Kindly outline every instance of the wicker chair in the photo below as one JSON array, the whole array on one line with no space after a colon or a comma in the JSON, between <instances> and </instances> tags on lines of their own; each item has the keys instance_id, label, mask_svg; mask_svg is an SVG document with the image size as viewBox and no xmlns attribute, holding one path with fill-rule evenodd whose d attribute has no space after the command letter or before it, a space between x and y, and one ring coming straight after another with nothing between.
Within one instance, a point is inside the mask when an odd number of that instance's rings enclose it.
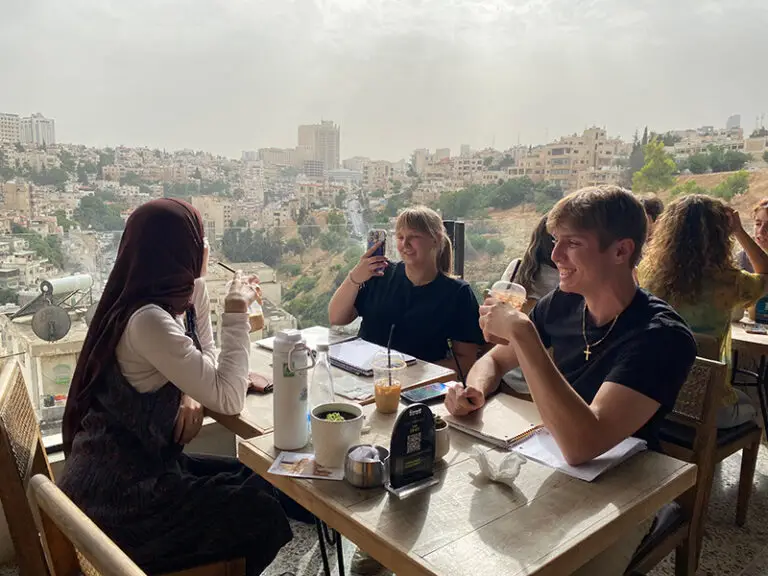
<instances>
[{"instance_id":1,"label":"wicker chair","mask_svg":"<svg viewBox=\"0 0 768 576\"><path fill-rule=\"evenodd\" d=\"M742 425L727 429L717 429L716 434L714 465L738 451L742 450L742 458L735 520L738 526L744 526L753 485L753 481L762 433L760 426L755 422L749 422ZM720 345L714 337L701 334L695 334L699 356L716 360L720 360ZM691 432L682 426L673 426L666 429L665 439L670 443L686 449L690 449ZM678 449L673 446L671 454Z\"/></svg>"},{"instance_id":2,"label":"wicker chair","mask_svg":"<svg viewBox=\"0 0 768 576\"><path fill-rule=\"evenodd\" d=\"M684 450L676 444L670 444L662 433L662 447L669 455L697 464L698 471L696 484L675 502L664 507L658 514L649 535L644 539L634 556L626 573L630 575L644 574L670 553L676 550L675 571L678 576L692 576L695 572L699 557L702 529L712 485L716 435L715 414L725 379L726 367L724 363L697 357L689 375L679 394L673 411L665 421L665 430L667 425L687 427L693 434L690 448Z\"/></svg>"},{"instance_id":3,"label":"wicker chair","mask_svg":"<svg viewBox=\"0 0 768 576\"><path fill-rule=\"evenodd\" d=\"M38 474L53 478L41 436L39 425L23 376L17 362L12 360L5 363L0 370L0 496L15 549L20 576L41 576L61 573L49 570L38 529L27 496L27 489L31 478ZM177 573L173 576L242 576L245 572L244 561L240 559L193 568ZM98 576L98 572L80 556L82 571L88 576Z\"/></svg>"},{"instance_id":4,"label":"wicker chair","mask_svg":"<svg viewBox=\"0 0 768 576\"><path fill-rule=\"evenodd\" d=\"M112 541L45 475L39 474L31 478L28 489L28 496L31 510L41 534L43 544L52 574L60 575L75 574L81 571L88 576L147 576L144 572Z\"/></svg>"}]
</instances>

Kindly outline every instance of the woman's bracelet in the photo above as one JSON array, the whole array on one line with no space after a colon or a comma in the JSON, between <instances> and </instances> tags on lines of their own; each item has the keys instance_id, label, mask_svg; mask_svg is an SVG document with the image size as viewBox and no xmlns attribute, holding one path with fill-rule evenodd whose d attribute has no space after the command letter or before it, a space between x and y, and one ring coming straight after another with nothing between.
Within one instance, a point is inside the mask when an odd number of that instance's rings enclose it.
<instances>
[{"instance_id":1,"label":"woman's bracelet","mask_svg":"<svg viewBox=\"0 0 768 576\"><path fill-rule=\"evenodd\" d=\"M347 279L354 285L359 288L364 283L359 283L354 280L351 275L351 271L350 271L347 276Z\"/></svg>"}]
</instances>

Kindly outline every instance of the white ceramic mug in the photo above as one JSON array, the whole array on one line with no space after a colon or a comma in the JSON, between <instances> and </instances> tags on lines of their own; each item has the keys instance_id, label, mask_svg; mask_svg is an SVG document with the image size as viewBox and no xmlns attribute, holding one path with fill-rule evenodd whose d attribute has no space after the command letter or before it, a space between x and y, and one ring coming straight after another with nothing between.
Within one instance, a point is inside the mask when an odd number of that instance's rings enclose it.
<instances>
[{"instance_id":1,"label":"white ceramic mug","mask_svg":"<svg viewBox=\"0 0 768 576\"><path fill-rule=\"evenodd\" d=\"M329 468L338 468L343 467L347 452L350 447L360 443L360 439L363 421L362 409L359 404L338 402L317 405L311 412L311 422L312 444L314 448L316 462L321 466ZM342 412L352 415L352 418L341 421L331 421L317 417L332 412Z\"/></svg>"}]
</instances>

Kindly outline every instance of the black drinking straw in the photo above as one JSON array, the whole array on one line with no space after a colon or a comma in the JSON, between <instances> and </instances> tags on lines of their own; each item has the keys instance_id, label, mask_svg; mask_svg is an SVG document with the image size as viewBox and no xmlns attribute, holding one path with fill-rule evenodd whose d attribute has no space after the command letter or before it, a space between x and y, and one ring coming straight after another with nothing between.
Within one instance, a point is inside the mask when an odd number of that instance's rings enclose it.
<instances>
[{"instance_id":1,"label":"black drinking straw","mask_svg":"<svg viewBox=\"0 0 768 576\"><path fill-rule=\"evenodd\" d=\"M237 274L237 271L225 264L220 261L218 263L220 266L234 274Z\"/></svg>"},{"instance_id":2,"label":"black drinking straw","mask_svg":"<svg viewBox=\"0 0 768 576\"><path fill-rule=\"evenodd\" d=\"M394 329L395 329L395 324L392 324L391 326L387 344L387 348L388 366L389 369L388 374L389 386L393 385L392 384L391 367L391 347Z\"/></svg>"},{"instance_id":3,"label":"black drinking straw","mask_svg":"<svg viewBox=\"0 0 768 576\"><path fill-rule=\"evenodd\" d=\"M516 263L510 278L509 282L514 282L517 273L522 261L522 259L518 259L517 263Z\"/></svg>"}]
</instances>

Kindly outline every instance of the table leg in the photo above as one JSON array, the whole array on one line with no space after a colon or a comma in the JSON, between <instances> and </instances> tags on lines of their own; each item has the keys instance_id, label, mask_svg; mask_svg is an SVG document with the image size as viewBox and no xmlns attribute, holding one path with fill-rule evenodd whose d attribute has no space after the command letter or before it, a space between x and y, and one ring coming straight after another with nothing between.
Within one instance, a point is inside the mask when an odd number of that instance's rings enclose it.
<instances>
[{"instance_id":1,"label":"table leg","mask_svg":"<svg viewBox=\"0 0 768 576\"><path fill-rule=\"evenodd\" d=\"M319 541L321 554L324 570L325 576L331 576L331 574L326 548L325 542L325 538L322 524L319 518L315 518L316 527Z\"/></svg>"},{"instance_id":2,"label":"table leg","mask_svg":"<svg viewBox=\"0 0 768 576\"><path fill-rule=\"evenodd\" d=\"M338 564L338 570L339 576L344 576L344 561L342 543L342 537L340 533L337 532L335 533L336 539L337 558Z\"/></svg>"}]
</instances>

